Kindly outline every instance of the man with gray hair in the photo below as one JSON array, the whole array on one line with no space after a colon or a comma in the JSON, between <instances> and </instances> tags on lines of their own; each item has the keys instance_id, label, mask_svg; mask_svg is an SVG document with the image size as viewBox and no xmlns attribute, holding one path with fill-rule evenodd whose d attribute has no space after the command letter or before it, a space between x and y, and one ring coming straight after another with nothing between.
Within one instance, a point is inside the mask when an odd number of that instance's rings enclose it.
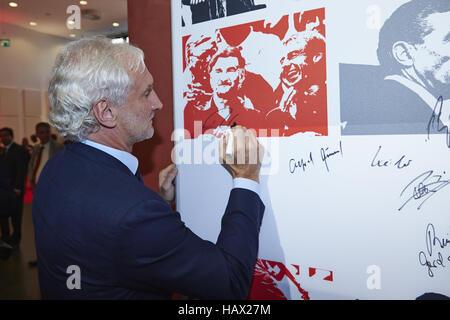
<instances>
[{"instance_id":1,"label":"man with gray hair","mask_svg":"<svg viewBox=\"0 0 450 320\"><path fill-rule=\"evenodd\" d=\"M134 143L152 138L154 133L153 122L156 114L163 106L156 93L154 79L145 65L143 51L129 44L112 44L108 39L95 37L70 43L63 48L57 58L49 88L50 106L50 122L64 136L73 141L62 151L50 159L42 173L35 192L33 211L41 292L44 299L170 299L172 292L199 298L218 299L245 298L248 293L257 254L259 228L265 207L258 196L260 160L253 164L223 164L232 175L234 183L222 221L222 228L216 244L201 239L185 226L180 217L169 205L175 198L174 180L178 170L172 164L160 173L159 194L145 186L138 168L138 159L131 154ZM235 154L263 150L250 132L250 138L243 150L235 149ZM246 128L234 128L235 135L246 135ZM221 147L222 158L227 142L225 138Z\"/></svg>"}]
</instances>

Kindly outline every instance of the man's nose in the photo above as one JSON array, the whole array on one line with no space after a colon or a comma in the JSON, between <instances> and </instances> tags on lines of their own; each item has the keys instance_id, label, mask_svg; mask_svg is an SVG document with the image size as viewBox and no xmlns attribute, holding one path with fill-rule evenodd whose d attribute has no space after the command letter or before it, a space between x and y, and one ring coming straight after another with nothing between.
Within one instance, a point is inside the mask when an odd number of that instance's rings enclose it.
<instances>
[{"instance_id":1,"label":"man's nose","mask_svg":"<svg viewBox=\"0 0 450 320\"><path fill-rule=\"evenodd\" d=\"M163 105L157 94L155 90L153 90L154 98L152 104L152 111L161 110L163 107Z\"/></svg>"}]
</instances>

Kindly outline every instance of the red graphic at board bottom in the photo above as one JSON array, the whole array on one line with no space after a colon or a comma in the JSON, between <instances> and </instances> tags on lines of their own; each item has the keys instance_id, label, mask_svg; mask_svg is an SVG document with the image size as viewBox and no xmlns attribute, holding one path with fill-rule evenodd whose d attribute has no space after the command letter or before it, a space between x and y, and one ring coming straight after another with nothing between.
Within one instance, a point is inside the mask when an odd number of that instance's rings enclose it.
<instances>
[{"instance_id":1,"label":"red graphic at board bottom","mask_svg":"<svg viewBox=\"0 0 450 320\"><path fill-rule=\"evenodd\" d=\"M288 269L283 263L261 259L258 259L255 268L251 289L248 299L253 300L286 300L290 297L288 283L293 284L297 289L301 299L306 300L310 299L309 293L301 284L299 279L300 273L300 266L291 264ZM324 281L333 282L333 271L318 268L308 267L308 278L312 278L317 276L318 270L321 270L319 280Z\"/></svg>"}]
</instances>

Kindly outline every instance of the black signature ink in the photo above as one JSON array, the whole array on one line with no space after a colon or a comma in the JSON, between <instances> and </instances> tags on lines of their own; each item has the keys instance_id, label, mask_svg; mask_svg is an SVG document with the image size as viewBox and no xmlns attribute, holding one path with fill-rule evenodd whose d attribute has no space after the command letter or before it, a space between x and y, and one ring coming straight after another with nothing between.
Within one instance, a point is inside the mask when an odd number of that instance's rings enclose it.
<instances>
[{"instance_id":1,"label":"black signature ink","mask_svg":"<svg viewBox=\"0 0 450 320\"><path fill-rule=\"evenodd\" d=\"M303 172L305 172L307 167L310 165L314 165L313 155L311 151L309 154L309 158L308 160L304 160L303 158L300 160L299 161L295 159L290 159L289 164L289 169L290 173L294 173L295 172L297 168L302 168Z\"/></svg>"},{"instance_id":2,"label":"black signature ink","mask_svg":"<svg viewBox=\"0 0 450 320\"><path fill-rule=\"evenodd\" d=\"M441 175L436 174L431 170L420 175L414 179L404 188L400 194L400 198L406 194L411 195L406 201L398 210L400 211L406 204L412 200L419 200L421 201L417 209L418 211L422 206L423 204L440 190L446 186L450 184L450 180L443 180Z\"/></svg>"},{"instance_id":3,"label":"black signature ink","mask_svg":"<svg viewBox=\"0 0 450 320\"><path fill-rule=\"evenodd\" d=\"M435 129L439 132L443 132L446 133L446 143L448 148L450 148L450 131L448 126L444 125L440 126L443 104L443 98L444 97L440 96L437 101L427 127L428 134L428 138L429 140L430 136L431 129ZM436 112L437 110L438 108L438 112Z\"/></svg>"},{"instance_id":4,"label":"black signature ink","mask_svg":"<svg viewBox=\"0 0 450 320\"><path fill-rule=\"evenodd\" d=\"M320 149L321 157L322 160L325 164L327 171L329 172L328 162L327 160L331 157L340 153L343 158L343 154L342 143L340 140L339 146L340 144L340 149L335 151L329 152L328 151L329 148L328 147L324 149L325 148L322 148Z\"/></svg>"},{"instance_id":5,"label":"black signature ink","mask_svg":"<svg viewBox=\"0 0 450 320\"><path fill-rule=\"evenodd\" d=\"M450 243L450 239L446 238L441 238L437 237L435 233L435 229L433 224L429 223L426 229L426 240L427 252L420 251L419 256L419 262L422 266L426 266L428 269L428 274L430 277L434 277L434 274L432 268L445 267L444 260L441 252L437 252L437 258L433 258L433 248L441 249L445 249ZM450 263L450 254L446 260Z\"/></svg>"},{"instance_id":6,"label":"black signature ink","mask_svg":"<svg viewBox=\"0 0 450 320\"><path fill-rule=\"evenodd\" d=\"M381 150L382 146L379 146L379 147L371 163L371 167L388 167L392 165L393 161L392 159L387 160L383 160L377 159ZM394 163L394 164L398 169L402 169L409 166L411 164L412 160L405 160L406 156L404 154L399 160Z\"/></svg>"},{"instance_id":7,"label":"black signature ink","mask_svg":"<svg viewBox=\"0 0 450 320\"><path fill-rule=\"evenodd\" d=\"M412 161L413 160L408 160L406 163L402 163L403 159L404 161L405 156L404 155L393 165L397 166L398 169L401 169L406 167L410 165Z\"/></svg>"}]
</instances>

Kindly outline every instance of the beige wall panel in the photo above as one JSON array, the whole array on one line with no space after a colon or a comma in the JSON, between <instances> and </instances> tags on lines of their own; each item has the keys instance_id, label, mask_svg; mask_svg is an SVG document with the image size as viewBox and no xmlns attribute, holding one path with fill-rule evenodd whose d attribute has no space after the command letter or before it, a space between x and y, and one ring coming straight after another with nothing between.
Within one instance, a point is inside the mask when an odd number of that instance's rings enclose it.
<instances>
[{"instance_id":1,"label":"beige wall panel","mask_svg":"<svg viewBox=\"0 0 450 320\"><path fill-rule=\"evenodd\" d=\"M42 102L43 100L42 109L43 114L42 112L43 119L45 119L45 121L48 121L48 117L50 110L50 105L48 97L48 91L44 91L46 92L43 92Z\"/></svg>"},{"instance_id":2,"label":"beige wall panel","mask_svg":"<svg viewBox=\"0 0 450 320\"><path fill-rule=\"evenodd\" d=\"M12 116L14 117L6 116L0 116L0 128L7 127L13 129L15 137L16 142L18 137L19 131L19 117Z\"/></svg>"},{"instance_id":3,"label":"beige wall panel","mask_svg":"<svg viewBox=\"0 0 450 320\"><path fill-rule=\"evenodd\" d=\"M7 88L0 88L0 117L9 116L19 116L20 112L19 111L19 90L15 89Z\"/></svg>"},{"instance_id":4,"label":"beige wall panel","mask_svg":"<svg viewBox=\"0 0 450 320\"><path fill-rule=\"evenodd\" d=\"M41 101L41 91L33 90L24 90L23 96L24 98L24 111L25 109L24 115L27 117L41 117L42 112Z\"/></svg>"},{"instance_id":5,"label":"beige wall panel","mask_svg":"<svg viewBox=\"0 0 450 320\"><path fill-rule=\"evenodd\" d=\"M25 136L28 138L33 134L35 134L35 125L40 122L41 122L41 120L40 116L36 117L26 117L25 120L25 124L24 128L25 132Z\"/></svg>"}]
</instances>

